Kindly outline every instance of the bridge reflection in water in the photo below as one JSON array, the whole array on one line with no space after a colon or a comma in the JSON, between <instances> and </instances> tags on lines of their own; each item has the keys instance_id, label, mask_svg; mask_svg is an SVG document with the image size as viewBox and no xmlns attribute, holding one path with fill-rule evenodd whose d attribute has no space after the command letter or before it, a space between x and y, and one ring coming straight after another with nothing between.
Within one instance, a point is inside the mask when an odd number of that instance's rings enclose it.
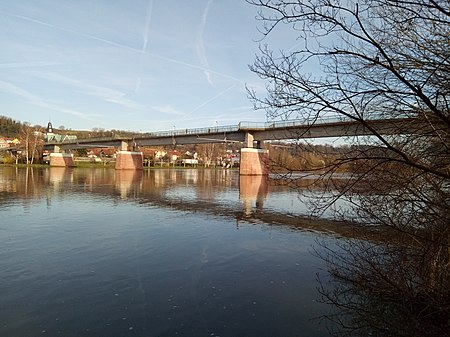
<instances>
[{"instance_id":1,"label":"bridge reflection in water","mask_svg":"<svg viewBox=\"0 0 450 337\"><path fill-rule=\"evenodd\" d=\"M297 194L285 186L274 185L264 176L240 176L238 172L225 170L183 169L178 170L168 169L140 170L88 169L56 167L41 169L18 170L14 168L1 168L0 173L0 191L13 190L17 192L12 198L22 198L26 204L34 199L46 198L49 207L53 198L66 194L75 194L90 193L103 199L110 199L116 204L122 201L130 201L142 206L152 206L187 212L200 212L217 217L233 217L238 225L246 223L260 223L279 226L286 226L293 230L304 230L349 236L353 235L352 225L335 221L325 218L310 218L307 206L298 199ZM0 197L0 207L9 200Z\"/></svg>"}]
</instances>

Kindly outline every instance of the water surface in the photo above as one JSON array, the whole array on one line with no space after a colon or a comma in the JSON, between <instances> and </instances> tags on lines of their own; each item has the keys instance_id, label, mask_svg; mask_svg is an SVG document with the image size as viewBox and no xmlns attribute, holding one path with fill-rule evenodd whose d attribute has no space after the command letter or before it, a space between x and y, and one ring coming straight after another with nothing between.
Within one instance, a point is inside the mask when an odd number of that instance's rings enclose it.
<instances>
[{"instance_id":1,"label":"water surface","mask_svg":"<svg viewBox=\"0 0 450 337\"><path fill-rule=\"evenodd\" d=\"M311 253L319 232L302 219L308 208L297 198L296 192L280 186L269 186L257 178L239 178L238 172L205 170L147 170L140 172L105 169L19 169L0 166L0 336L18 337L49 336L269 336L328 336L326 327L314 320L328 309L318 301L316 274L323 272L323 262ZM292 219L283 225L283 217ZM333 235L325 238L333 243Z\"/></svg>"}]
</instances>

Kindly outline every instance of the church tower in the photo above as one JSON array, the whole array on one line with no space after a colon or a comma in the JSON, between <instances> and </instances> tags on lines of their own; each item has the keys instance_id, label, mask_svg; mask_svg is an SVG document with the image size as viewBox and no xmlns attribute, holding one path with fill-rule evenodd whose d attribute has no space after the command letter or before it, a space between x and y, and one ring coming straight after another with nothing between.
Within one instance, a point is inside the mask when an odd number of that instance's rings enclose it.
<instances>
[{"instance_id":1,"label":"church tower","mask_svg":"<svg viewBox=\"0 0 450 337\"><path fill-rule=\"evenodd\" d=\"M53 129L52 124L49 120L47 127L47 133L53 133Z\"/></svg>"}]
</instances>

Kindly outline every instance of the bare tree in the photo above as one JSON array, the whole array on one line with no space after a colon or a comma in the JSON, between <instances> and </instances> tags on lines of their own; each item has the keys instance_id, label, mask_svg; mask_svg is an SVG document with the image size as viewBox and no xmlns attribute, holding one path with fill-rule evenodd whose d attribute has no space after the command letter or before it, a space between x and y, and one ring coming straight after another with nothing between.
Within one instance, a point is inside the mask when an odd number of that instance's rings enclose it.
<instances>
[{"instance_id":1,"label":"bare tree","mask_svg":"<svg viewBox=\"0 0 450 337\"><path fill-rule=\"evenodd\" d=\"M26 164L29 164L33 165L35 161L35 157L42 151L42 139L39 138L39 130L33 127L31 127L29 123L23 123L20 130L20 142L22 146L23 150L25 154L25 160Z\"/></svg>"},{"instance_id":2,"label":"bare tree","mask_svg":"<svg viewBox=\"0 0 450 337\"><path fill-rule=\"evenodd\" d=\"M336 193L318 198L317 209L325 209L338 198L345 198L353 207L336 215L359 223L360 238L364 238L366 226L376 227L381 235L377 238L365 236L365 240L342 241L341 251L329 250L324 257L329 264L330 274L336 285L333 291L322 289L325 299L341 308L344 315L334 317L346 333L358 335L421 336L448 335L450 318L450 72L450 7L448 1L432 0L395 1L391 0L356 1L318 0L301 1L265 0L247 0L258 8L263 40L281 28L291 27L294 47L287 51L275 52L268 46L264 46L251 69L268 83L265 98L250 90L256 108L265 110L269 119L303 118L313 123L326 116L337 116L344 120L354 121L370 131L371 137L351 139L357 146L329 166L322 177ZM352 172L346 182L328 178L341 167L351 164ZM373 120L384 120L390 132L374 127ZM310 73L313 65L320 65L320 73Z\"/></svg>"},{"instance_id":3,"label":"bare tree","mask_svg":"<svg viewBox=\"0 0 450 337\"><path fill-rule=\"evenodd\" d=\"M30 125L27 121L25 124L24 122L20 130L20 142L25 152L25 163L28 164L30 163L30 139L32 136L32 128L31 130Z\"/></svg>"},{"instance_id":4,"label":"bare tree","mask_svg":"<svg viewBox=\"0 0 450 337\"><path fill-rule=\"evenodd\" d=\"M197 152L199 152L203 158L204 166L206 167L210 167L213 162L215 163L216 155L217 157L217 150L214 143L208 143L206 144L201 144L197 145Z\"/></svg>"}]
</instances>

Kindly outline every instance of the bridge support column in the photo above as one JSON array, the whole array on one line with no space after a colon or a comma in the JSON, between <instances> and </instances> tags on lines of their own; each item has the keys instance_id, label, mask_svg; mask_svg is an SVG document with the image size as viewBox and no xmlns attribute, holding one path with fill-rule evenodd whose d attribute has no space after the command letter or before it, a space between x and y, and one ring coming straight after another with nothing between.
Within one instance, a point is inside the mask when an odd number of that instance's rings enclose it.
<instances>
[{"instance_id":1,"label":"bridge support column","mask_svg":"<svg viewBox=\"0 0 450 337\"><path fill-rule=\"evenodd\" d=\"M127 151L121 150L116 153L116 162L115 169L118 170L142 170L143 168L143 152Z\"/></svg>"},{"instance_id":2,"label":"bridge support column","mask_svg":"<svg viewBox=\"0 0 450 337\"><path fill-rule=\"evenodd\" d=\"M50 166L57 167L71 167L75 166L73 157L74 158L73 154L67 153L61 153L60 151L60 147L55 145L53 150L54 151L50 153L50 160L49 162Z\"/></svg>"},{"instance_id":3,"label":"bridge support column","mask_svg":"<svg viewBox=\"0 0 450 337\"><path fill-rule=\"evenodd\" d=\"M128 142L122 141L121 142L119 149L121 151L127 151L128 149Z\"/></svg>"},{"instance_id":4,"label":"bridge support column","mask_svg":"<svg viewBox=\"0 0 450 337\"><path fill-rule=\"evenodd\" d=\"M71 167L75 166L73 157L74 158L73 154L61 153L50 153L50 166L59 167Z\"/></svg>"},{"instance_id":5,"label":"bridge support column","mask_svg":"<svg viewBox=\"0 0 450 337\"><path fill-rule=\"evenodd\" d=\"M246 132L244 145L245 147L241 149L240 158L240 175L243 176L247 175L252 176L257 176L268 175L269 170L268 163L268 150L262 148L262 142L258 141L255 142L253 134L249 132Z\"/></svg>"},{"instance_id":6,"label":"bridge support column","mask_svg":"<svg viewBox=\"0 0 450 337\"><path fill-rule=\"evenodd\" d=\"M268 150L263 149L251 148L242 148L240 155L240 175L252 175L257 176L264 175L268 175L269 171L268 164L269 163L268 156Z\"/></svg>"}]
</instances>

